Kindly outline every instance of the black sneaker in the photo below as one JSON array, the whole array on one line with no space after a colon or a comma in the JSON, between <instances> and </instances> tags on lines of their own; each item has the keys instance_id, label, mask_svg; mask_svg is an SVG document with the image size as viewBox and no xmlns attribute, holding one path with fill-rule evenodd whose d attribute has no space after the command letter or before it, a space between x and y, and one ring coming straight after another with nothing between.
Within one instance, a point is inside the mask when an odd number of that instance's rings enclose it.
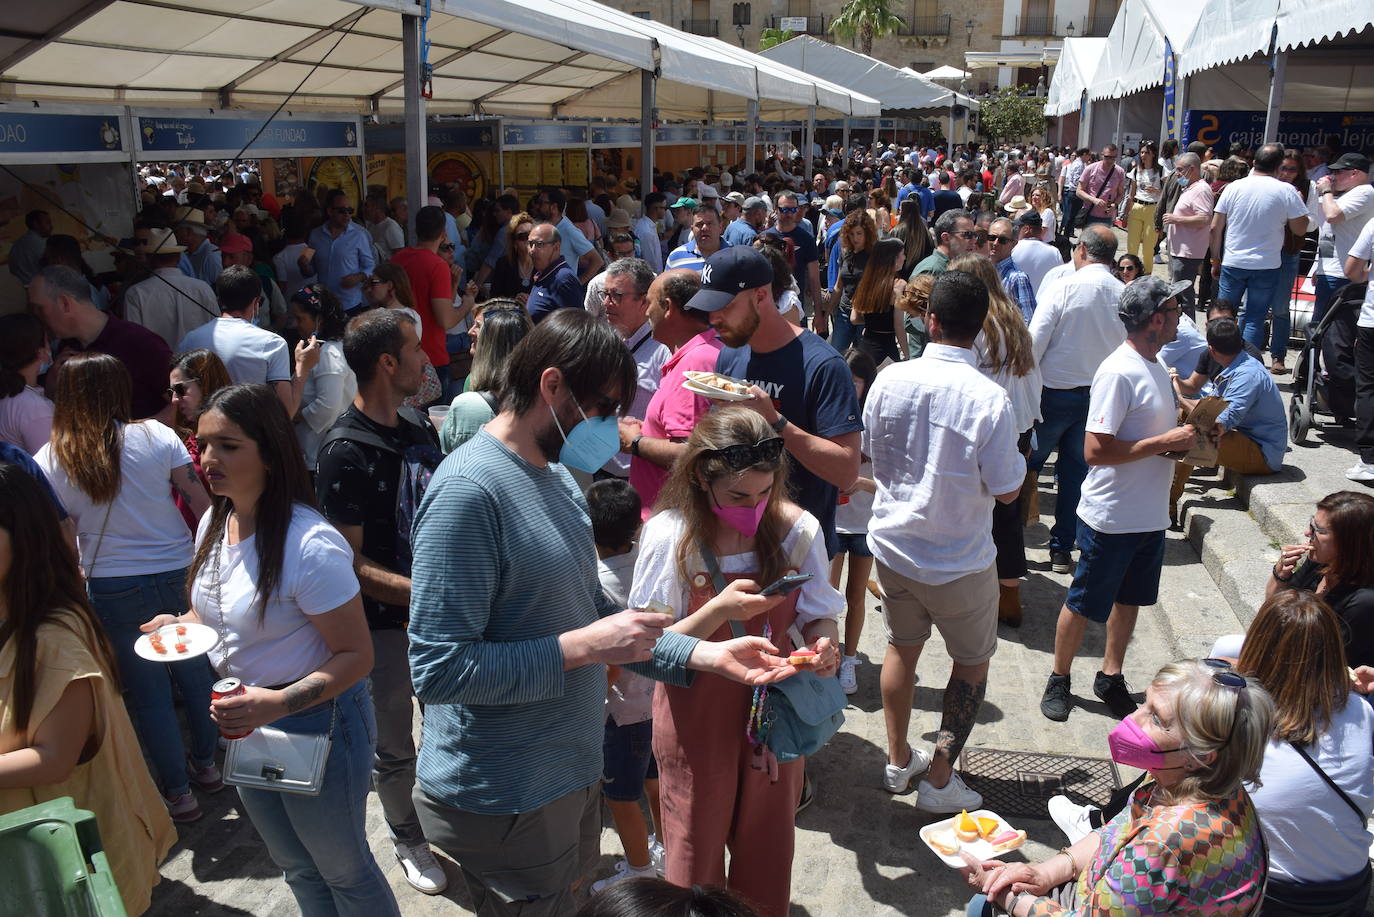
<instances>
[{"instance_id":1,"label":"black sneaker","mask_svg":"<svg viewBox=\"0 0 1374 917\"><path fill-rule=\"evenodd\" d=\"M1070 676L1051 673L1047 682L1040 706L1042 714L1047 718L1054 721L1063 722L1067 720L1073 705L1073 701L1070 689Z\"/></svg>"},{"instance_id":2,"label":"black sneaker","mask_svg":"<svg viewBox=\"0 0 1374 917\"><path fill-rule=\"evenodd\" d=\"M1107 705L1113 716L1119 719L1124 719L1136 711L1138 705L1132 697L1122 674L1109 676L1099 671L1094 679L1094 694Z\"/></svg>"},{"instance_id":3,"label":"black sneaker","mask_svg":"<svg viewBox=\"0 0 1374 917\"><path fill-rule=\"evenodd\" d=\"M1074 566L1072 556L1069 551L1060 550L1052 548L1049 553L1051 569L1053 573L1063 574L1072 572Z\"/></svg>"}]
</instances>

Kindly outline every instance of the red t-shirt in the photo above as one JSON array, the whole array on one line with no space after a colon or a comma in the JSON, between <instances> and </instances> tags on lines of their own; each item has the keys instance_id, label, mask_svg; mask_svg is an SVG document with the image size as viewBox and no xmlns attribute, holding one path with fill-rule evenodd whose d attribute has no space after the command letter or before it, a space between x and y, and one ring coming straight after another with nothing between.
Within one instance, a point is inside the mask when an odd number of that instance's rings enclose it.
<instances>
[{"instance_id":1,"label":"red t-shirt","mask_svg":"<svg viewBox=\"0 0 1374 917\"><path fill-rule=\"evenodd\" d=\"M447 349L446 332L434 318L431 303L433 298L450 298L452 294L452 276L448 263L435 253L423 248L405 248L393 254L391 261L405 270L411 284L416 310L421 316L421 340L422 348L434 366L447 366L450 361Z\"/></svg>"}]
</instances>

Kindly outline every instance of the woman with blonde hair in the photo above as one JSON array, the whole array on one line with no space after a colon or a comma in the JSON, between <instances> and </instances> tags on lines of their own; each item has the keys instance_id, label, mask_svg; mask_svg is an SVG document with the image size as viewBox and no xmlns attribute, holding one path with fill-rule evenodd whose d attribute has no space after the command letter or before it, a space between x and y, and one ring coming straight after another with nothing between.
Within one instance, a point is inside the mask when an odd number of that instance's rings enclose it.
<instances>
[{"instance_id":1,"label":"woman with blonde hair","mask_svg":"<svg viewBox=\"0 0 1374 917\"><path fill-rule=\"evenodd\" d=\"M818 654L810 670L823 677L835 676L838 665L836 618L845 600L828 582L829 563L818 521L790 500L781 438L755 411L735 406L714 409L697 423L642 532L629 605L640 608L655 600L671 607L679 620L673 629L716 642L730 639L734 621L752 635L764 634L784 657L803 644ZM794 812L803 781L804 758L779 764L758 731L767 717L768 693L700 673L690 687L657 686L655 699L653 748L659 769L667 879L677 885L725 885L756 903L765 917L784 917L788 913L794 843ZM786 573L812 574L799 589L767 598L759 590ZM731 855L728 876L724 865L727 847Z\"/></svg>"},{"instance_id":2,"label":"woman with blonde hair","mask_svg":"<svg viewBox=\"0 0 1374 917\"><path fill-rule=\"evenodd\" d=\"M964 254L951 261L949 269L968 272L981 280L989 291L989 310L983 329L975 340L973 349L981 372L1005 390L1011 402L1018 434L1018 449L1024 456L1029 454L1032 427L1040 418L1041 373L1035 363L1032 341L1021 312L1006 293L991 259L977 254ZM1020 581L1027 573L1020 499L1008 504L998 502L994 505L992 532L997 551L997 563L1000 592L998 619L1013 627L1020 626L1022 614L1019 592Z\"/></svg>"},{"instance_id":3,"label":"woman with blonde hair","mask_svg":"<svg viewBox=\"0 0 1374 917\"><path fill-rule=\"evenodd\" d=\"M867 213L874 223L880 235L885 235L892 227L892 218L890 206L891 196L882 188L874 188L868 192L867 198L868 204Z\"/></svg>"},{"instance_id":4,"label":"woman with blonde hair","mask_svg":"<svg viewBox=\"0 0 1374 917\"><path fill-rule=\"evenodd\" d=\"M111 642L136 728L174 821L194 821L203 815L189 783L207 792L218 792L223 782L213 760L219 735L208 715L213 674L204 658L155 663L137 656L133 648L149 612L184 610L187 570L192 558L192 540L186 524L168 495L169 486L178 492L196 519L202 516L210 502L184 444L173 430L156 421L131 422L131 378L123 363L111 355L94 352L75 356L65 363L57 381L52 439L35 457L76 525L80 560L90 601ZM188 757L172 696L173 682L182 696L192 746Z\"/></svg>"},{"instance_id":5,"label":"woman with blonde hair","mask_svg":"<svg viewBox=\"0 0 1374 917\"><path fill-rule=\"evenodd\" d=\"M439 432L440 444L445 453L451 452L471 439L483 425L496 416L505 387L505 367L515 347L532 329L532 323L523 306L511 299L496 298L477 306L470 331L472 342L473 363L465 384L467 389L454 398Z\"/></svg>"},{"instance_id":6,"label":"woman with blonde hair","mask_svg":"<svg viewBox=\"0 0 1374 917\"><path fill-rule=\"evenodd\" d=\"M905 353L907 359L914 359L920 356L929 338L925 325L925 320L929 298L936 276L931 274L921 274L910 280L897 299L897 307L903 314L903 327L907 341Z\"/></svg>"},{"instance_id":7,"label":"woman with blonde hair","mask_svg":"<svg viewBox=\"0 0 1374 917\"><path fill-rule=\"evenodd\" d=\"M1041 216L1042 224L1041 241L1050 244L1054 243L1057 230L1057 217L1054 204L1055 196L1049 184L1038 184L1032 190L1028 199L1032 209Z\"/></svg>"},{"instance_id":8,"label":"woman with blonde hair","mask_svg":"<svg viewBox=\"0 0 1374 917\"><path fill-rule=\"evenodd\" d=\"M845 217L838 234L841 248L837 274L826 301L826 309L832 320L829 343L842 353L855 341L857 333L850 323L852 301L878 237L877 225L865 210L856 210Z\"/></svg>"},{"instance_id":9,"label":"woman with blonde hair","mask_svg":"<svg viewBox=\"0 0 1374 917\"><path fill-rule=\"evenodd\" d=\"M534 218L527 212L522 211L513 215L507 223L506 252L498 259L490 276L488 294L492 297L504 297L515 298L523 294L527 296L532 288L532 280L534 269L529 250L528 240L535 223Z\"/></svg>"}]
</instances>

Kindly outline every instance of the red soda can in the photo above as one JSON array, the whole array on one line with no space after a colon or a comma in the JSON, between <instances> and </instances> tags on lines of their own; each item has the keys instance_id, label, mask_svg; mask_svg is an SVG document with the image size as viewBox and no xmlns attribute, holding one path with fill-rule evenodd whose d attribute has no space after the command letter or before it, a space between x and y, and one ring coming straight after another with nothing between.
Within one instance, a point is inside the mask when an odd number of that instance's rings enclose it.
<instances>
[{"instance_id":1,"label":"red soda can","mask_svg":"<svg viewBox=\"0 0 1374 917\"><path fill-rule=\"evenodd\" d=\"M216 682L212 687L211 696L212 700L246 694L246 689L239 678L229 677ZM253 731L251 728L244 732L234 733L221 728L219 733L226 739L240 739L248 735Z\"/></svg>"}]
</instances>

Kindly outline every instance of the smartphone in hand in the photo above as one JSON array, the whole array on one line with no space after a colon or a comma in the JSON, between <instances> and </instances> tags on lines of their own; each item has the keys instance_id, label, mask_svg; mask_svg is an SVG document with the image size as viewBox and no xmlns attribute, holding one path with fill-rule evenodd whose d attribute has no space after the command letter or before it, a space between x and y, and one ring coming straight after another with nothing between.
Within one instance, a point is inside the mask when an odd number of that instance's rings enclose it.
<instances>
[{"instance_id":1,"label":"smartphone in hand","mask_svg":"<svg viewBox=\"0 0 1374 917\"><path fill-rule=\"evenodd\" d=\"M814 574L804 573L784 575L762 590L758 595L768 596L781 594L785 595L800 587L812 578Z\"/></svg>"}]
</instances>

